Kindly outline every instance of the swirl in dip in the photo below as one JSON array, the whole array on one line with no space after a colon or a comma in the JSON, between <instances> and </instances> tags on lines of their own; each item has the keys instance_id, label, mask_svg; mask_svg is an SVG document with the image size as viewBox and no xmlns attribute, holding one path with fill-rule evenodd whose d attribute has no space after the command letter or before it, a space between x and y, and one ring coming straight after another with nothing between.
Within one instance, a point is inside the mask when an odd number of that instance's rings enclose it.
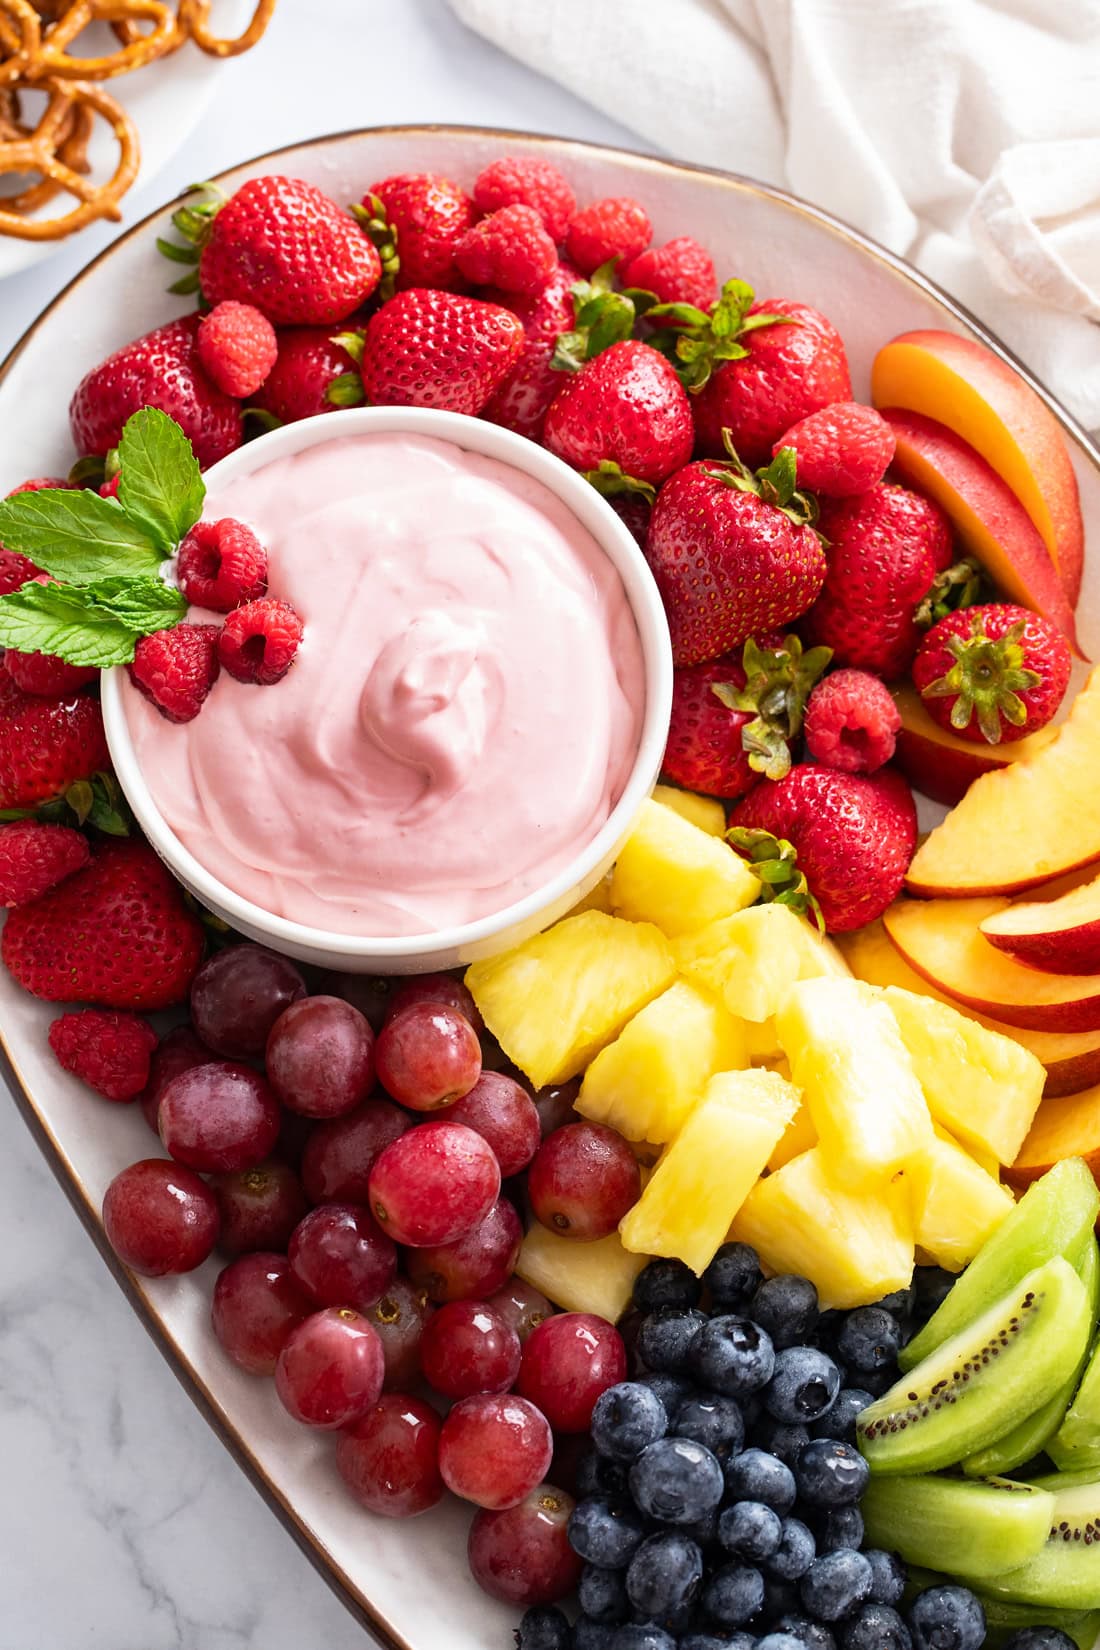
<instances>
[{"instance_id":1,"label":"swirl in dip","mask_svg":"<svg viewBox=\"0 0 1100 1650\"><path fill-rule=\"evenodd\" d=\"M222 673L196 719L172 725L127 680L122 699L138 762L160 814L195 858L223 884L267 911L326 931L375 937L426 933L492 915L537 889L570 863L604 824L628 781L640 737L645 695L642 648L621 578L596 540L545 486L510 466L439 439L374 433L332 439L211 489L203 515L248 522L269 552L269 593L290 601L304 620L305 635L287 677L272 687L245 686Z\"/></svg>"}]
</instances>

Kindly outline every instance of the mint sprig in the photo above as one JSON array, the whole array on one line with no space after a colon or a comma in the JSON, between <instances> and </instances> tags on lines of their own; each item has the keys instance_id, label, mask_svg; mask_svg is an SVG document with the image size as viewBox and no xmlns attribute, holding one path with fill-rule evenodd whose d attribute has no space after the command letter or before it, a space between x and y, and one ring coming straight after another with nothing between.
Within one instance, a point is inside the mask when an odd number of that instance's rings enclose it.
<instances>
[{"instance_id":1,"label":"mint sprig","mask_svg":"<svg viewBox=\"0 0 1100 1650\"><path fill-rule=\"evenodd\" d=\"M43 652L79 666L103 668L133 660L137 640L144 635L176 625L185 615L188 603L181 593L154 577L116 577L79 585L43 585L33 581L0 599L0 645L26 652Z\"/></svg>"},{"instance_id":2,"label":"mint sprig","mask_svg":"<svg viewBox=\"0 0 1100 1650\"><path fill-rule=\"evenodd\" d=\"M46 489L20 494L0 502L0 544L27 557L53 577L67 583L79 583L108 575L137 576L155 573L165 556L144 526L130 518L117 499L104 498L89 490Z\"/></svg>"},{"instance_id":3,"label":"mint sprig","mask_svg":"<svg viewBox=\"0 0 1100 1650\"><path fill-rule=\"evenodd\" d=\"M145 407L136 412L125 425L117 452L120 473L118 502L128 520L144 529L164 558L171 555L181 540L200 517L206 489L190 443L177 423L157 408Z\"/></svg>"}]
</instances>

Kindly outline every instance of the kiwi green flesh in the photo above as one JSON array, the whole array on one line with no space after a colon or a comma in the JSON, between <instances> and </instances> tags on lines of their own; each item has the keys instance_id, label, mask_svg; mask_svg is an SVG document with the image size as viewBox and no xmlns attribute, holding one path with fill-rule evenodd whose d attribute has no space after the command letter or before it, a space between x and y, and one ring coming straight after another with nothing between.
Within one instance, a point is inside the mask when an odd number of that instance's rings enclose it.
<instances>
[{"instance_id":1,"label":"kiwi green flesh","mask_svg":"<svg viewBox=\"0 0 1100 1650\"><path fill-rule=\"evenodd\" d=\"M1050 1452L1057 1465L1071 1471L1074 1464L1086 1452L1092 1457L1100 1452L1100 1338L1094 1345L1079 1386L1051 1446Z\"/></svg>"},{"instance_id":2,"label":"kiwi green flesh","mask_svg":"<svg viewBox=\"0 0 1100 1650\"><path fill-rule=\"evenodd\" d=\"M861 1504L868 1545L898 1552L907 1562L971 1578L1003 1573L1009 1553L1012 1568L1025 1563L1041 1551L1051 1528L1054 1499L1047 1491L1002 1480L979 1481L929 1476L871 1478Z\"/></svg>"},{"instance_id":3,"label":"kiwi green flesh","mask_svg":"<svg viewBox=\"0 0 1100 1650\"><path fill-rule=\"evenodd\" d=\"M1030 1271L1060 1254L1076 1267L1089 1243L1100 1206L1100 1193L1090 1170L1080 1158L1062 1160L1031 1186L959 1278L936 1313L900 1354L899 1363L906 1372L969 1324Z\"/></svg>"},{"instance_id":4,"label":"kiwi green flesh","mask_svg":"<svg viewBox=\"0 0 1100 1650\"><path fill-rule=\"evenodd\" d=\"M1017 1602L1065 1609L1094 1608L1100 1598L1100 1479L1087 1484L1064 1488L1053 1494L1053 1512L1050 1534L1039 1554L999 1575L983 1577L983 1589L991 1595Z\"/></svg>"},{"instance_id":5,"label":"kiwi green flesh","mask_svg":"<svg viewBox=\"0 0 1100 1650\"><path fill-rule=\"evenodd\" d=\"M1058 1628L1069 1636L1081 1650L1095 1650L1100 1629L1100 1609L1084 1612L1016 1603L1007 1599L995 1598L983 1593L980 1580L966 1583L982 1603L986 1618L988 1650L998 1650L1013 1634L1026 1627L1043 1626ZM909 1606L918 1594L933 1587L952 1584L952 1575L909 1565L904 1605Z\"/></svg>"},{"instance_id":6,"label":"kiwi green flesh","mask_svg":"<svg viewBox=\"0 0 1100 1650\"><path fill-rule=\"evenodd\" d=\"M858 1441L873 1473L919 1473L954 1465L999 1439L1056 1394L1080 1359L1093 1327L1086 1290L1072 1267L1059 1256L1028 1274L981 1315L898 1382L858 1417Z\"/></svg>"}]
</instances>

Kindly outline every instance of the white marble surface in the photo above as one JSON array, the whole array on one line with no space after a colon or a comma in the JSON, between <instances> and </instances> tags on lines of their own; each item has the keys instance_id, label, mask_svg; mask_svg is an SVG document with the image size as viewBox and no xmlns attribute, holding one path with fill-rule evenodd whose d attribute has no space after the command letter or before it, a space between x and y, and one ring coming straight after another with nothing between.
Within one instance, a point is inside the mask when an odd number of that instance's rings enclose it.
<instances>
[{"instance_id":1,"label":"white marble surface","mask_svg":"<svg viewBox=\"0 0 1100 1650\"><path fill-rule=\"evenodd\" d=\"M370 1642L270 1514L186 1397L102 1264L12 1106L0 1120L0 1650L358 1650ZM264 46L228 68L198 135L154 183L131 192L128 215L131 222L187 183L272 146L352 126L422 120L526 128L626 144L630 134L465 32L439 0L283 0ZM0 287L0 360L47 301L114 233L103 229Z\"/></svg>"}]
</instances>

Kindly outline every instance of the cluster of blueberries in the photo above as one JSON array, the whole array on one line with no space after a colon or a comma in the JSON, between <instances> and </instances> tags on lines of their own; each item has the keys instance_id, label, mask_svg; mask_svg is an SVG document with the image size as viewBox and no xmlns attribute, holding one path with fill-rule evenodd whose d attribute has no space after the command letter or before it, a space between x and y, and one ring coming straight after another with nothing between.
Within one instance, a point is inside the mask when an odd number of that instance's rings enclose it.
<instances>
[{"instance_id":1,"label":"cluster of blueberries","mask_svg":"<svg viewBox=\"0 0 1100 1650\"><path fill-rule=\"evenodd\" d=\"M987 1640L982 1603L964 1587L941 1585L920 1592L902 1614L907 1575L897 1554L864 1549L860 1506L869 1470L855 1443L857 1415L898 1379L897 1355L904 1341L938 1307L954 1279L937 1268L919 1268L913 1288L852 1312L821 1311L813 1283L796 1275L764 1279L755 1250L735 1242L722 1247L701 1281L677 1260L653 1261L638 1277L634 1292L636 1377L605 1392L596 1404L591 1427L593 1450L581 1463L569 1538L584 1563L575 1625L555 1606L528 1610L517 1635L519 1650L978 1650ZM1009 1650L1077 1650L1061 1631L1039 1627L1013 1636Z\"/></svg>"}]
</instances>

